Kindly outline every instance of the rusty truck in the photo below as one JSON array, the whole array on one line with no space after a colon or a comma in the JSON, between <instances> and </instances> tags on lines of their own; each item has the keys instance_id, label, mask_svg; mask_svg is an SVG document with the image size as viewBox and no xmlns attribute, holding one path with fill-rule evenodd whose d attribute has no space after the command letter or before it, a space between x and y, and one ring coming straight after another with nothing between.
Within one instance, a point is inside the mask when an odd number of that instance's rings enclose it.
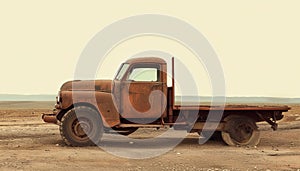
<instances>
[{"instance_id":1,"label":"rusty truck","mask_svg":"<svg viewBox=\"0 0 300 171\"><path fill-rule=\"evenodd\" d=\"M258 144L260 140L260 131L256 122L266 122L270 124L275 131L277 127L277 121L283 118L283 112L287 112L290 108L287 106L271 106L228 104L220 106L216 105L202 105L188 104L180 105L175 102L174 65L174 57L172 60L172 86L168 87L167 82L167 63L164 59L156 57L132 58L123 63L120 67L113 80L80 80L68 81L62 85L58 94L55 107L52 114L43 114L42 117L45 122L58 124L62 138L67 145L76 146L87 146L99 143L104 133L111 129L123 135L128 135L140 128L159 128L166 127L177 130L186 130L189 132L196 132L203 136L210 135L218 135L227 145L247 145L254 146ZM211 122L207 121L209 113L216 111L221 111L222 115L217 122ZM189 119L191 116L196 119ZM161 93L152 93L158 91Z\"/></svg>"}]
</instances>

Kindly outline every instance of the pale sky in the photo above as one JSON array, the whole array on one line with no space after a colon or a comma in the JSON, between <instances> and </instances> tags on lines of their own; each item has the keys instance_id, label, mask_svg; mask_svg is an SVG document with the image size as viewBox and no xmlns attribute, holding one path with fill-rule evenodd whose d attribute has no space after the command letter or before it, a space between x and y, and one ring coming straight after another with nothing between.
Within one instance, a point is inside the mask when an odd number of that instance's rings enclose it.
<instances>
[{"instance_id":1,"label":"pale sky","mask_svg":"<svg viewBox=\"0 0 300 171\"><path fill-rule=\"evenodd\" d=\"M300 14L300 1L296 0L285 1L268 0L262 1L258 0L250 1L233 0L225 1L178 1L171 0L159 1L87 1L40 1L36 0L16 1L4 1L0 2L0 57L1 61L0 66L1 80L0 93L21 94L56 94L63 82L73 79L73 75L78 58L89 40L98 32L106 26L121 19L135 15L148 14L161 14L175 17L188 23L200 31L208 40L214 48L223 66L226 83L227 96L261 96L284 97L300 97L300 80L298 75L300 70L300 24L299 20ZM122 43L113 49L107 57L110 65L99 69L98 78L112 78L119 65L130 56L144 50L155 49L173 54L191 67L191 70L199 80L199 84L202 95L210 95L210 90L205 71L195 60L193 54L176 42L165 38L159 37L144 36L131 39Z\"/></svg>"}]
</instances>

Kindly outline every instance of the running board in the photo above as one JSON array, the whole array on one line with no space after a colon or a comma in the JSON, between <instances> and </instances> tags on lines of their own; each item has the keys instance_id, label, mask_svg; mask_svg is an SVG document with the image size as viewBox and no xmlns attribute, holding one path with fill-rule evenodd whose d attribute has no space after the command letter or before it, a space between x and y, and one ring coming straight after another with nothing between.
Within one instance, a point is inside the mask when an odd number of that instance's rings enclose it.
<instances>
[{"instance_id":1,"label":"running board","mask_svg":"<svg viewBox=\"0 0 300 171\"><path fill-rule=\"evenodd\" d=\"M116 127L125 128L133 127L144 128L162 128L166 127L164 125L156 124L121 124Z\"/></svg>"},{"instance_id":2,"label":"running board","mask_svg":"<svg viewBox=\"0 0 300 171\"><path fill-rule=\"evenodd\" d=\"M182 122L183 123L165 123L164 125L160 124L121 124L116 127L123 128L135 127L142 128L162 128L170 126L188 126L187 124ZM203 122L196 122L192 128L192 129L203 130L205 124L205 130L214 130L219 131L223 130L225 123L219 123L209 122L207 123Z\"/></svg>"}]
</instances>

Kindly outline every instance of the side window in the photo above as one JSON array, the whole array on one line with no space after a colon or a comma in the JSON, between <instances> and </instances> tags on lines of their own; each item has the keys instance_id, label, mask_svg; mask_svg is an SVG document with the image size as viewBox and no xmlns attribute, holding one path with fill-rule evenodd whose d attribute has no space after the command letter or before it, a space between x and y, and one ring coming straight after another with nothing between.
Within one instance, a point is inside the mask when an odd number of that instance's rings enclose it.
<instances>
[{"instance_id":1,"label":"side window","mask_svg":"<svg viewBox=\"0 0 300 171\"><path fill-rule=\"evenodd\" d=\"M142 81L155 82L159 80L158 71L158 69L153 67L136 67L134 68L133 68L129 75L128 80L137 81Z\"/></svg>"}]
</instances>

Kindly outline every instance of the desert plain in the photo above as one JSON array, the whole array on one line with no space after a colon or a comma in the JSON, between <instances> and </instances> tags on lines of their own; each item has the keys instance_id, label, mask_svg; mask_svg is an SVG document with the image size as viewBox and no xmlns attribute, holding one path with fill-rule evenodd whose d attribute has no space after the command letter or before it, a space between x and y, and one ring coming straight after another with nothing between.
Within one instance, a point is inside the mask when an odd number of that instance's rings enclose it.
<instances>
[{"instance_id":1,"label":"desert plain","mask_svg":"<svg viewBox=\"0 0 300 171\"><path fill-rule=\"evenodd\" d=\"M51 112L55 102L12 102L0 102L0 170L212 170L218 171L241 170L261 170L265 171L282 170L291 170L300 171L300 104L288 104L293 109L288 112L283 114L286 116L279 122L279 127L277 131L273 131L267 123L259 123L261 134L261 141L259 145L254 147L232 147L225 145L222 141L210 140L204 144L198 145L199 136L195 133L191 133L178 145L167 153L153 158L141 159L129 159L113 155L105 151L98 147L72 147L65 145L60 136L58 125L44 123L41 118L41 114ZM128 137L133 138L151 138L157 135L160 130L152 129L140 129ZM122 150L121 146L118 150Z\"/></svg>"}]
</instances>

